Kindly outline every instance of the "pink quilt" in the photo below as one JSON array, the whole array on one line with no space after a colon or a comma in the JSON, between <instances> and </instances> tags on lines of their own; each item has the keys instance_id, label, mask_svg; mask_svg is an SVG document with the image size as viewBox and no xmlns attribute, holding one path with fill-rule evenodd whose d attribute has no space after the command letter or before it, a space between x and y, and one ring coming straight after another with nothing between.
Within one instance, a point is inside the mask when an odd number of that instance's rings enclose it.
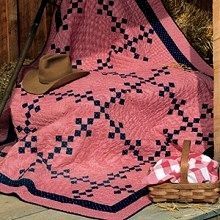
<instances>
[{"instance_id":1,"label":"pink quilt","mask_svg":"<svg viewBox=\"0 0 220 220\"><path fill-rule=\"evenodd\" d=\"M17 142L0 153L0 192L7 193L15 193L25 201L85 216L102 219L125 219L150 204L147 187L142 181L151 167L161 158L180 155L181 146L184 139L190 139L192 143L192 151L202 153L207 149L213 147L212 78L213 70L194 50L169 16L160 0L63 0L61 6L63 23L58 32L53 24L50 36L43 52L58 53L69 53L72 59L73 68L81 68L92 72L89 76L70 83L60 88L40 96L28 94L18 86L14 91L10 105L12 118L18 138ZM182 63L196 70L191 72L175 67L176 63Z\"/></svg>"}]
</instances>

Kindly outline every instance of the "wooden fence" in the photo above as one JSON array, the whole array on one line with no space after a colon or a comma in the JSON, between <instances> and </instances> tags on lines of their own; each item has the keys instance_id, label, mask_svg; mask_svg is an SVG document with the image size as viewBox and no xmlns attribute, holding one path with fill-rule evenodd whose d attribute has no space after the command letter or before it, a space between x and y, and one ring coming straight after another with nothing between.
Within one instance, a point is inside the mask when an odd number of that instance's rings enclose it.
<instances>
[{"instance_id":1,"label":"wooden fence","mask_svg":"<svg viewBox=\"0 0 220 220\"><path fill-rule=\"evenodd\" d=\"M13 61L18 57L19 53L23 47L25 41L29 32L32 23L40 4L41 0L1 0L0 15L0 65L4 63L8 63L8 62ZM26 58L32 59L36 57L39 52L42 48L48 35L52 12L52 7L48 6L43 18L36 37L34 42Z\"/></svg>"}]
</instances>

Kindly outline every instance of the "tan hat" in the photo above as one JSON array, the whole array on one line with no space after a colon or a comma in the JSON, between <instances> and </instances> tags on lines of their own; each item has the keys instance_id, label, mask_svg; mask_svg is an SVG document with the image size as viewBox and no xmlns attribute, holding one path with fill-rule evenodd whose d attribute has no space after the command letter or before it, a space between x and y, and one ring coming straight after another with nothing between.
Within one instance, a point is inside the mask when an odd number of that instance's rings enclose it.
<instances>
[{"instance_id":1,"label":"tan hat","mask_svg":"<svg viewBox=\"0 0 220 220\"><path fill-rule=\"evenodd\" d=\"M42 94L50 90L57 88L66 84L74 80L76 80L89 74L89 73L90 72L77 69L72 69L72 68L69 55L63 54L46 54L40 58L39 65L38 69L31 69L25 76L22 82L22 85L23 89L29 93L36 94Z\"/></svg>"}]
</instances>

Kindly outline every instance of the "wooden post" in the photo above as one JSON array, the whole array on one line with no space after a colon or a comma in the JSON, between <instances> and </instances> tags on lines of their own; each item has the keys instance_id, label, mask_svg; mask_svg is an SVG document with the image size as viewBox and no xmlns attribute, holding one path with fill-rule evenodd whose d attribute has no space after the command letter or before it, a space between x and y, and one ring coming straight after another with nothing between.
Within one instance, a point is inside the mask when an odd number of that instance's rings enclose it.
<instances>
[{"instance_id":1,"label":"wooden post","mask_svg":"<svg viewBox=\"0 0 220 220\"><path fill-rule=\"evenodd\" d=\"M213 51L214 71L214 136L215 158L219 163L220 161L220 1L218 0L213 0L213 28L214 26L213 35Z\"/></svg>"},{"instance_id":2,"label":"wooden post","mask_svg":"<svg viewBox=\"0 0 220 220\"><path fill-rule=\"evenodd\" d=\"M6 4L7 0L3 0L5 1L1 2L0 13L0 46L1 50L0 51L0 55L1 59L0 60L0 64L1 64L7 61L7 30L6 32L7 28L7 24L6 20L7 22L6 13Z\"/></svg>"},{"instance_id":3,"label":"wooden post","mask_svg":"<svg viewBox=\"0 0 220 220\"><path fill-rule=\"evenodd\" d=\"M17 1L11 0L1 0L0 15L0 64L1 64L15 60L18 56L18 48L17 27Z\"/></svg>"},{"instance_id":4,"label":"wooden post","mask_svg":"<svg viewBox=\"0 0 220 220\"><path fill-rule=\"evenodd\" d=\"M20 49L21 51L23 47L27 38L27 34L28 34L34 18L36 14L40 4L41 0L20 0L18 1L19 19L19 29ZM27 55L27 58L34 59L38 55L42 48L47 38L48 30L47 24L46 13L43 17L36 36L35 40L32 45Z\"/></svg>"},{"instance_id":5,"label":"wooden post","mask_svg":"<svg viewBox=\"0 0 220 220\"><path fill-rule=\"evenodd\" d=\"M19 51L18 42L17 17L17 1L13 0L7 0L6 3L6 14L8 22L7 28L8 39L7 39L8 57L8 62L16 60L18 57Z\"/></svg>"}]
</instances>

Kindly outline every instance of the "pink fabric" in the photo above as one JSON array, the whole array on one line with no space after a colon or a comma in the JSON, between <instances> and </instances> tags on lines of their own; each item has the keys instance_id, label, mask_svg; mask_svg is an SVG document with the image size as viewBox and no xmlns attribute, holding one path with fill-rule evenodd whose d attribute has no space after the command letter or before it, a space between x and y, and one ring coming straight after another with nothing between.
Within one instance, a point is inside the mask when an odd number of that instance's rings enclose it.
<instances>
[{"instance_id":1,"label":"pink fabric","mask_svg":"<svg viewBox=\"0 0 220 220\"><path fill-rule=\"evenodd\" d=\"M197 55L189 57L187 51L192 49L170 18L159 1L121 0L64 0L61 6L63 25L57 34L54 25L43 53L69 53L74 68L81 68L92 72L89 76L70 83L60 88L40 96L28 94L18 86L14 91L10 105L13 122L18 136L18 141L8 150L6 155L0 159L0 191L6 193L16 193L24 200L30 202L81 215L104 219L125 219L151 203L148 197L147 184L142 182L151 167L160 159L172 156L178 157L180 150L177 146L182 146L183 139L190 139L192 143L192 151L202 154L206 148L213 147L212 93L213 81L208 75L213 75L209 66ZM177 59L186 60L201 71L189 72L173 67ZM161 19L156 18L152 21L154 14ZM179 37L177 43L174 35ZM164 16L160 18L160 11Z\"/></svg>"},{"instance_id":2,"label":"pink fabric","mask_svg":"<svg viewBox=\"0 0 220 220\"><path fill-rule=\"evenodd\" d=\"M210 182L215 183L218 179L218 162L215 161L211 159L207 156L198 154L192 154L194 155L190 155L189 164L188 178L187 178L189 183L197 183ZM175 183L179 183L180 181L180 157L172 157L170 158L162 159L157 162L152 168L147 176L143 178L143 183L148 184L146 185L153 184L157 184L165 182L169 180L170 182Z\"/></svg>"}]
</instances>

